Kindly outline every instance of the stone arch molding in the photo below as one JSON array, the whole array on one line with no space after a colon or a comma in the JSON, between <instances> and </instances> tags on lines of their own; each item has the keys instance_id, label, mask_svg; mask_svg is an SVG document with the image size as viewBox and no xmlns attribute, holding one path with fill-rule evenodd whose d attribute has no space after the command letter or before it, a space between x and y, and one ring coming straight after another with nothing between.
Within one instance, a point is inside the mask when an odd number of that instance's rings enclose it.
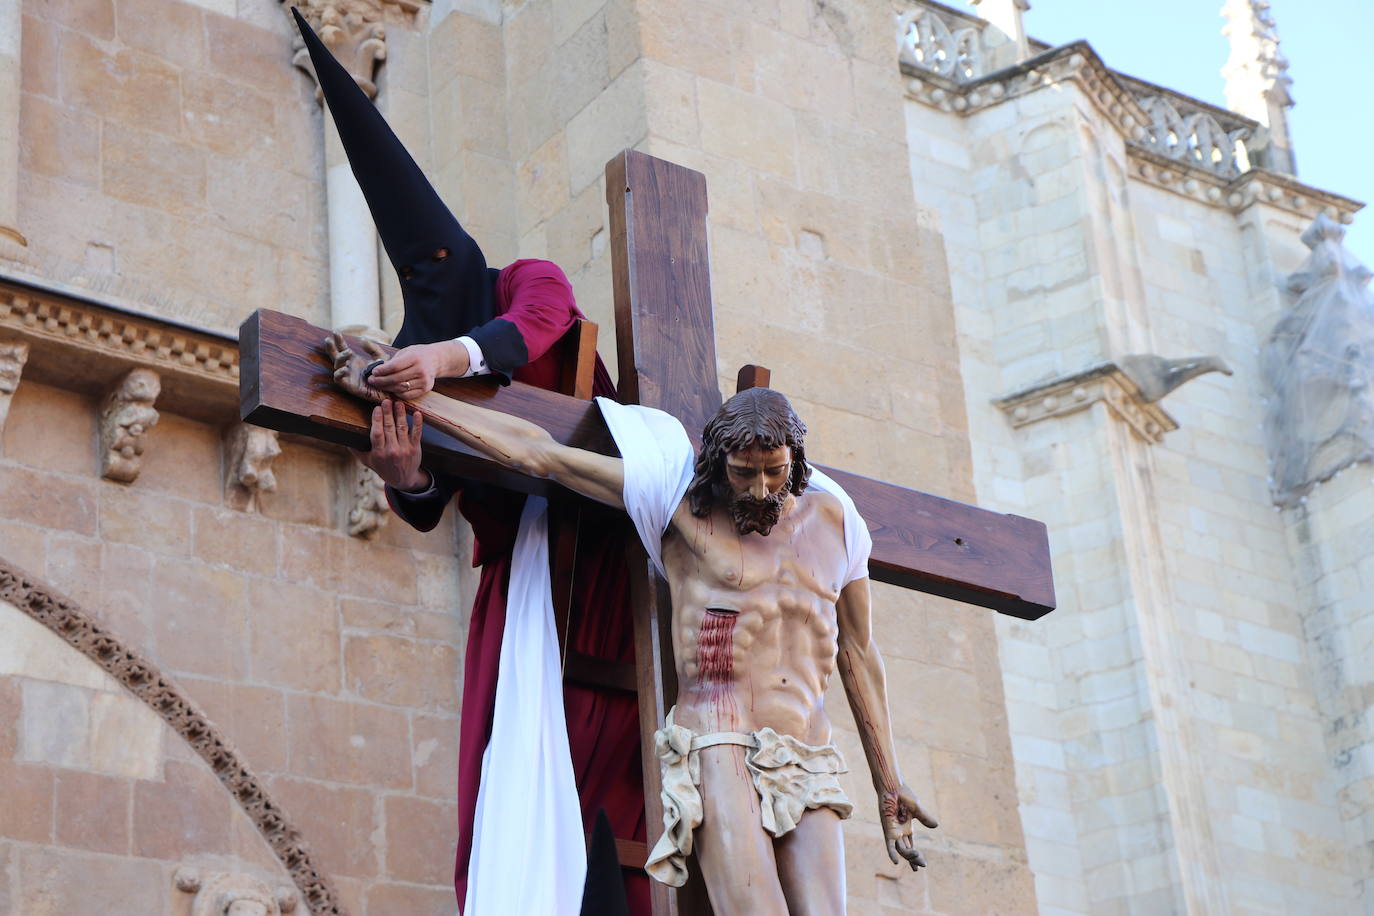
<instances>
[{"instance_id":1,"label":"stone arch molding","mask_svg":"<svg viewBox=\"0 0 1374 916\"><path fill-rule=\"evenodd\" d=\"M315 916L346 916L327 877L315 865L306 842L277 803L271 799L262 781L249 769L227 738L181 689L152 662L98 623L80 605L0 558L0 598L43 625L109 674L150 708L198 753L264 837Z\"/></svg>"}]
</instances>

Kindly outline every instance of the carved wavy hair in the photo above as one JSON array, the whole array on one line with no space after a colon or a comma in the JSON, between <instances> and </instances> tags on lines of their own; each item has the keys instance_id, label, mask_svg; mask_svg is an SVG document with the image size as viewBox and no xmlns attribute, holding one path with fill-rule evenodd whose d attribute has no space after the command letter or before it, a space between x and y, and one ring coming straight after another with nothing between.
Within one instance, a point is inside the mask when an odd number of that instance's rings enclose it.
<instances>
[{"instance_id":1,"label":"carved wavy hair","mask_svg":"<svg viewBox=\"0 0 1374 916\"><path fill-rule=\"evenodd\" d=\"M768 450L786 446L791 449L792 463L787 488L793 495L799 495L806 489L811 471L805 460L804 445L806 427L783 394L769 388L751 388L737 394L725 402L703 430L702 449L695 462L695 474L687 490L689 507L694 516L705 517L720 498L728 498L725 471L727 454L756 446Z\"/></svg>"}]
</instances>

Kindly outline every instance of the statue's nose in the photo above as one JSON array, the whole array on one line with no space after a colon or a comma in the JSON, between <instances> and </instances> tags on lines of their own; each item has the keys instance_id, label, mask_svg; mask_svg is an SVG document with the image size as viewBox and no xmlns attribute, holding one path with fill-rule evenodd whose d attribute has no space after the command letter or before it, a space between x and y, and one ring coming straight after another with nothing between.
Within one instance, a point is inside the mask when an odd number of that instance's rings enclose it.
<instances>
[{"instance_id":1,"label":"statue's nose","mask_svg":"<svg viewBox=\"0 0 1374 916\"><path fill-rule=\"evenodd\" d=\"M750 494L754 499L759 500L765 499L769 495L767 483L761 478L754 481L751 485L750 490Z\"/></svg>"}]
</instances>

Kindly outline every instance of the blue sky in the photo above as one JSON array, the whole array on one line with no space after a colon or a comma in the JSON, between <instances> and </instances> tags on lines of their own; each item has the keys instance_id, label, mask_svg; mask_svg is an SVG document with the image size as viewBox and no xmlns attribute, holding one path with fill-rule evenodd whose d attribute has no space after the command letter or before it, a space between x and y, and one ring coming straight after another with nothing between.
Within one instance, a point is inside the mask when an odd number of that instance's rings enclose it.
<instances>
[{"instance_id":1,"label":"blue sky","mask_svg":"<svg viewBox=\"0 0 1374 916\"><path fill-rule=\"evenodd\" d=\"M1270 0L1284 55L1289 61L1295 107L1289 112L1300 179L1308 184L1372 204L1355 216L1346 244L1364 263L1374 268L1374 108L1369 97L1374 91L1374 0ZM1223 0L1153 0L1143 3L1120 0L1033 0L1025 21L1030 35L1056 45L1082 38L1088 40L1109 67L1224 106L1224 84L1219 71L1229 55L1219 12ZM955 0L950 4L976 12L972 5Z\"/></svg>"}]
</instances>

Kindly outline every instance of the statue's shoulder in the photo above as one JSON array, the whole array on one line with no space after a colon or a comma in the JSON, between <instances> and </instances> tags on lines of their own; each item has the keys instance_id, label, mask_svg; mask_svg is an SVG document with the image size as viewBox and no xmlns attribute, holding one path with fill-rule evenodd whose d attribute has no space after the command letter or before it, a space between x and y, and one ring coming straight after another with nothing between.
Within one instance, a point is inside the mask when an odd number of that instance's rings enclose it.
<instances>
[{"instance_id":1,"label":"statue's shoulder","mask_svg":"<svg viewBox=\"0 0 1374 916\"><path fill-rule=\"evenodd\" d=\"M832 524L842 529L844 522L844 505L836 495L816 487L808 487L801 496L813 506L813 510L828 524Z\"/></svg>"}]
</instances>

